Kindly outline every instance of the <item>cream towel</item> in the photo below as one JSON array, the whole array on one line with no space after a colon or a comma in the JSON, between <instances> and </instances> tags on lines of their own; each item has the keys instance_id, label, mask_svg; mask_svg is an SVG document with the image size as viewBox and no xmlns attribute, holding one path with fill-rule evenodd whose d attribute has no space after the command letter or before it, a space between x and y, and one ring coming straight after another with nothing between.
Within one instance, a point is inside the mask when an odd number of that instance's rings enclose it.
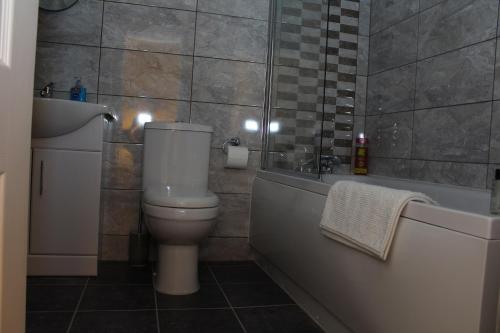
<instances>
[{"instance_id":1,"label":"cream towel","mask_svg":"<svg viewBox=\"0 0 500 333\"><path fill-rule=\"evenodd\" d=\"M401 213L409 201L417 201L429 204L436 204L432 199L421 193L399 190L350 181L338 181L330 189L324 209L320 226L324 235L383 260L387 259L390 248Z\"/></svg>"}]
</instances>

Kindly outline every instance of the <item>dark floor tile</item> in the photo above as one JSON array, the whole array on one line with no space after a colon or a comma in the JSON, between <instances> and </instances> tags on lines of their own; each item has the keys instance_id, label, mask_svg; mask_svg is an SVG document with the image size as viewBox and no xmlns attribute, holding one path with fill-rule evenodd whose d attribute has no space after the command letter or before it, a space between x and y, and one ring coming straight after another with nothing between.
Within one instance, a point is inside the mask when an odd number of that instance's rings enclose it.
<instances>
[{"instance_id":1,"label":"dark floor tile","mask_svg":"<svg viewBox=\"0 0 500 333\"><path fill-rule=\"evenodd\" d=\"M236 309L238 316L246 329L248 333L273 333L277 332L296 333L323 333L322 329L311 320L299 307L294 305L294 306L261 307L255 308Z\"/></svg>"},{"instance_id":2,"label":"dark floor tile","mask_svg":"<svg viewBox=\"0 0 500 333\"><path fill-rule=\"evenodd\" d=\"M293 300L278 286L275 284L270 284L267 283L263 284L223 284L222 288L227 296L232 306L254 306L271 305L294 304Z\"/></svg>"},{"instance_id":3,"label":"dark floor tile","mask_svg":"<svg viewBox=\"0 0 500 333\"><path fill-rule=\"evenodd\" d=\"M89 285L86 290L80 306L80 310L134 310L154 308L155 304L154 297L154 290L152 286L136 285Z\"/></svg>"},{"instance_id":4,"label":"dark floor tile","mask_svg":"<svg viewBox=\"0 0 500 333\"><path fill-rule=\"evenodd\" d=\"M39 276L31 276L27 278L27 284L30 285L85 285L89 277L61 277Z\"/></svg>"},{"instance_id":5,"label":"dark floor tile","mask_svg":"<svg viewBox=\"0 0 500 333\"><path fill-rule=\"evenodd\" d=\"M208 310L159 310L160 332L177 333L241 333L243 331L236 318L231 310L212 309Z\"/></svg>"},{"instance_id":6,"label":"dark floor tile","mask_svg":"<svg viewBox=\"0 0 500 333\"><path fill-rule=\"evenodd\" d=\"M203 284L216 283L216 282L207 264L200 264L198 269L199 277L199 282Z\"/></svg>"},{"instance_id":7,"label":"dark floor tile","mask_svg":"<svg viewBox=\"0 0 500 333\"><path fill-rule=\"evenodd\" d=\"M26 333L64 333L66 332L72 317L73 312L32 312L26 314Z\"/></svg>"},{"instance_id":8,"label":"dark floor tile","mask_svg":"<svg viewBox=\"0 0 500 333\"><path fill-rule=\"evenodd\" d=\"M89 278L89 284L95 285L106 284L137 284L152 285L152 271L151 266L141 267L130 267L128 262L108 262L104 261L99 263L98 268L98 276Z\"/></svg>"},{"instance_id":9,"label":"dark floor tile","mask_svg":"<svg viewBox=\"0 0 500 333\"><path fill-rule=\"evenodd\" d=\"M182 296L176 296L157 293L158 307L161 308L213 308L228 307L226 300L219 288L216 284L208 284L206 285L202 284L198 292L194 294Z\"/></svg>"},{"instance_id":10,"label":"dark floor tile","mask_svg":"<svg viewBox=\"0 0 500 333\"><path fill-rule=\"evenodd\" d=\"M27 311L71 311L75 309L80 298L84 286L50 286L28 285L27 288Z\"/></svg>"},{"instance_id":11,"label":"dark floor tile","mask_svg":"<svg viewBox=\"0 0 500 333\"><path fill-rule=\"evenodd\" d=\"M73 323L70 333L157 333L156 313L152 309L151 311L112 311L90 312L78 312Z\"/></svg>"},{"instance_id":12,"label":"dark floor tile","mask_svg":"<svg viewBox=\"0 0 500 333\"><path fill-rule=\"evenodd\" d=\"M219 283L262 283L264 282L269 283L273 282L266 273L259 267L255 263L251 262L246 262L238 264L234 263L232 265L226 264L215 264L209 265L214 273L216 278Z\"/></svg>"}]
</instances>

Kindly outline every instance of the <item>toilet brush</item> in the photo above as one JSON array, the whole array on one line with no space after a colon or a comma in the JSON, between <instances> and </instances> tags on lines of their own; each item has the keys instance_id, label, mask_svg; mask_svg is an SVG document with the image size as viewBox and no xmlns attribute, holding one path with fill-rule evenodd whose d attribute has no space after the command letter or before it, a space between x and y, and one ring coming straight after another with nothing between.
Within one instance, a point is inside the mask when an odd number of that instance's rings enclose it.
<instances>
[{"instance_id":1,"label":"toilet brush","mask_svg":"<svg viewBox=\"0 0 500 333\"><path fill-rule=\"evenodd\" d=\"M137 267L145 266L148 264L149 236L145 231L143 219L142 205L141 204L140 214L138 223L137 232L130 232L129 237L129 262L130 266Z\"/></svg>"}]
</instances>

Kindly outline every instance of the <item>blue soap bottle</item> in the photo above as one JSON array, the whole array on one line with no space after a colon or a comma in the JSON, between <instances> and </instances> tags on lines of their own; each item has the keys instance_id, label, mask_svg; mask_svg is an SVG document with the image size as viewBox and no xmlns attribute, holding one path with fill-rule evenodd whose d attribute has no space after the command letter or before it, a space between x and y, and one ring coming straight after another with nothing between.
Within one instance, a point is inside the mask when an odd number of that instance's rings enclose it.
<instances>
[{"instance_id":1,"label":"blue soap bottle","mask_svg":"<svg viewBox=\"0 0 500 333\"><path fill-rule=\"evenodd\" d=\"M86 88L81 84L81 80L77 79L74 87L71 88L70 93L70 99L75 101L86 102L87 98L86 93Z\"/></svg>"}]
</instances>

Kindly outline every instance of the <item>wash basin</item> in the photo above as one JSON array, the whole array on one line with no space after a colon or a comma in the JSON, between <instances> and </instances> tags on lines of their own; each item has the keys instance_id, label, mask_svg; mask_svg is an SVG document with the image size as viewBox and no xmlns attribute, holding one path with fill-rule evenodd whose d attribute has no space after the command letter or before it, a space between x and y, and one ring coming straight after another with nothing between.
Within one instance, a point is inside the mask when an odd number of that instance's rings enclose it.
<instances>
[{"instance_id":1,"label":"wash basin","mask_svg":"<svg viewBox=\"0 0 500 333\"><path fill-rule=\"evenodd\" d=\"M77 130L86 124L96 116L102 115L109 120L116 118L111 107L104 105L65 100L48 98L34 98L33 107L32 134L32 138L47 138L59 136L67 134Z\"/></svg>"}]
</instances>

